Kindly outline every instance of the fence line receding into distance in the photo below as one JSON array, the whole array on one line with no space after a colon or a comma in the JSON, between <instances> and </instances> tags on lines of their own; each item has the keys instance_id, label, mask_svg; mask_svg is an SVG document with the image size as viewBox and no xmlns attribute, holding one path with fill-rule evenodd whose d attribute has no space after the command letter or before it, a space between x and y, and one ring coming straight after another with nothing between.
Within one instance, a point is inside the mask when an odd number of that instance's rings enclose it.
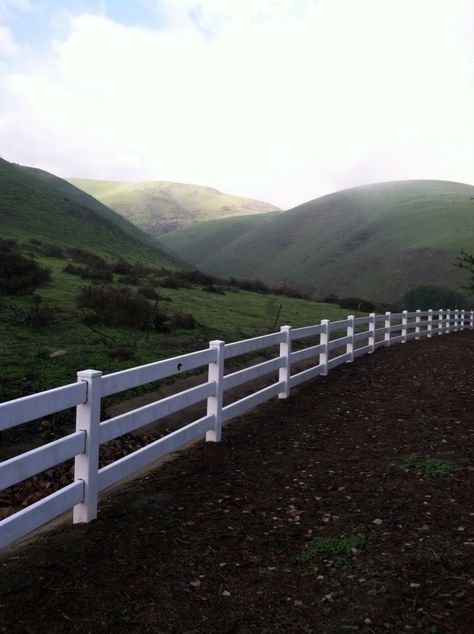
<instances>
[{"instance_id":1,"label":"fence line receding into distance","mask_svg":"<svg viewBox=\"0 0 474 634\"><path fill-rule=\"evenodd\" d=\"M221 341L211 341L208 349L105 375L95 369L79 372L75 383L0 404L0 431L76 406L76 431L55 441L0 462L0 491L74 457L74 482L0 521L0 549L8 545L72 508L74 523L88 522L96 518L98 493L205 434L207 441L220 442L223 423L250 410L274 397L287 398L292 388L319 375L326 375L333 368L382 347L417 339L474 328L474 311L440 310L377 314L334 321L323 320L317 325L299 328L282 326L279 332L228 344ZM105 421L101 421L101 401L104 397L205 366L209 369L206 382ZM208 405L206 415L104 467L99 469L99 449L100 445L205 400ZM278 356L225 375L225 360L275 347ZM225 406L224 396L226 391L264 377L268 379L273 375L273 382ZM300 340L312 340L303 347ZM299 342L295 351L293 342Z\"/></svg>"}]
</instances>

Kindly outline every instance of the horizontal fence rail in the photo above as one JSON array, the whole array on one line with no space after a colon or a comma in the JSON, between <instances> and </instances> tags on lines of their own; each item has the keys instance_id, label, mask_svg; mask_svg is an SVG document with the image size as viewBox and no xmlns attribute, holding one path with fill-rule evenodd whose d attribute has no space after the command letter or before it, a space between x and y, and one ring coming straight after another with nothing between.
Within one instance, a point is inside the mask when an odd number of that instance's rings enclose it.
<instances>
[{"instance_id":1,"label":"horizontal fence rail","mask_svg":"<svg viewBox=\"0 0 474 634\"><path fill-rule=\"evenodd\" d=\"M287 398L292 388L319 375L325 376L333 368L380 348L424 337L447 334L468 328L474 330L474 311L436 309L436 310L375 314L334 321L322 320L320 324L299 328L282 326L279 332L227 344L221 341L212 341L206 349L107 375L95 370L80 371L75 383L0 404L0 431L76 406L76 431L50 443L0 462L0 491L74 458L74 482L0 521L0 549L7 546L67 511L73 510L73 523L88 522L96 518L98 493L205 435L206 441L220 441L222 424L273 398ZM101 402L104 397L200 368L207 368L207 380L198 385L107 420L101 421ZM99 448L103 444L199 403L206 404L206 415L104 467L99 468ZM273 357L225 375L225 361L264 350ZM265 379L264 385L228 404L224 402L229 391L260 379ZM292 350L292 342L298 342L298 350Z\"/></svg>"}]
</instances>

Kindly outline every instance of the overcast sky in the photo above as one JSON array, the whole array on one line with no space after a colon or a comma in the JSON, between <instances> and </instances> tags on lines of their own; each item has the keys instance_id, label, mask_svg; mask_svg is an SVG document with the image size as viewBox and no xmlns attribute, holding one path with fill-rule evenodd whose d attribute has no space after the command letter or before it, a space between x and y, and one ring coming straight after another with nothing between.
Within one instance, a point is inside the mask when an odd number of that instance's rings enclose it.
<instances>
[{"instance_id":1,"label":"overcast sky","mask_svg":"<svg viewBox=\"0 0 474 634\"><path fill-rule=\"evenodd\" d=\"M345 187L378 181L411 178L443 179L474 183L474 0L0 0L0 155L7 160L40 167L61 176L133 180L157 179L196 183L265 200L285 208Z\"/></svg>"}]
</instances>

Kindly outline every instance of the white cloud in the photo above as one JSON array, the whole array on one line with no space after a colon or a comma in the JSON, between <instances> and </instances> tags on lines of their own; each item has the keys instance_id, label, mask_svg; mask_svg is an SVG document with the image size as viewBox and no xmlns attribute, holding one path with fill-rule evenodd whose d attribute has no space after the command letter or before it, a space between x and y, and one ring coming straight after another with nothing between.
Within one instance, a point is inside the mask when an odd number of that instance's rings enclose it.
<instances>
[{"instance_id":1,"label":"white cloud","mask_svg":"<svg viewBox=\"0 0 474 634\"><path fill-rule=\"evenodd\" d=\"M30 11L32 7L29 0L0 0L0 21L9 20L17 11Z\"/></svg>"},{"instance_id":2,"label":"white cloud","mask_svg":"<svg viewBox=\"0 0 474 634\"><path fill-rule=\"evenodd\" d=\"M426 177L469 181L474 162L472 41L467 27L471 6L468 0L362 0L276 1L177 0L167 5L173 19L163 31L125 27L96 14L70 17L67 35L55 43L52 58L32 62L26 71L3 76L3 94L7 104L0 116L0 142L5 158L38 164L59 174L131 179L140 177L196 182L256 196L286 207L339 188L377 180Z\"/></svg>"},{"instance_id":3,"label":"white cloud","mask_svg":"<svg viewBox=\"0 0 474 634\"><path fill-rule=\"evenodd\" d=\"M14 56L18 53L19 49L10 30L5 26L0 24L0 56Z\"/></svg>"}]
</instances>

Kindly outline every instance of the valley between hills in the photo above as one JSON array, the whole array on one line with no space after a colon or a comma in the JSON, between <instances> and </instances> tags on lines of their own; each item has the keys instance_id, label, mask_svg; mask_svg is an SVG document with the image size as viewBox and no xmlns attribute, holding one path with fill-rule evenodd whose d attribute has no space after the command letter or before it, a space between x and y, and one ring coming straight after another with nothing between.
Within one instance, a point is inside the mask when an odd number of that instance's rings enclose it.
<instances>
[{"instance_id":1,"label":"valley between hills","mask_svg":"<svg viewBox=\"0 0 474 634\"><path fill-rule=\"evenodd\" d=\"M94 366L105 372L130 367L208 345L210 339L236 340L270 332L283 324L302 326L316 323L321 318L337 319L358 311L366 311L399 305L403 294L420 284L447 286L455 293L449 303L467 301L461 294L467 275L453 265L462 250L469 251L474 239L474 188L468 185L438 181L407 181L370 185L331 194L284 212L269 204L235 197L207 188L171 183L131 184L96 181L64 180L44 171L0 160L0 215L3 258L1 265L0 321L2 376L0 399L5 400L74 380L77 369ZM181 228L156 237L172 217ZM148 221L133 223L144 211ZM87 184L87 192L71 183ZM116 208L103 204L110 199ZM144 230L153 219L154 227Z\"/></svg>"}]
</instances>

